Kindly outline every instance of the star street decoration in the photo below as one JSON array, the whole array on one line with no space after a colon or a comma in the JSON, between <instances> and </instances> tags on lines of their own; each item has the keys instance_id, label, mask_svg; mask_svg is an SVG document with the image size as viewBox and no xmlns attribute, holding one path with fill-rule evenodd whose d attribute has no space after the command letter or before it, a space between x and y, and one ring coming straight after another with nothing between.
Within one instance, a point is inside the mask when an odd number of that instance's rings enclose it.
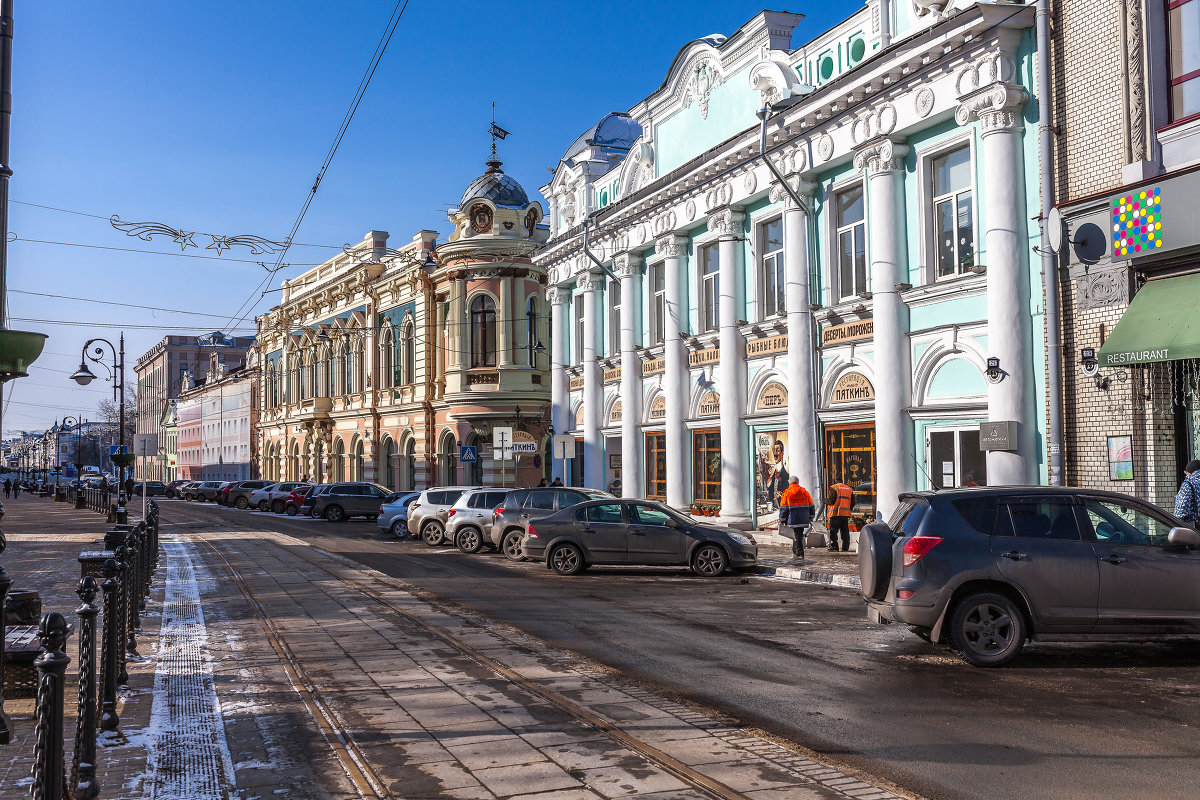
<instances>
[{"instance_id":1,"label":"star street decoration","mask_svg":"<svg viewBox=\"0 0 1200 800\"><path fill-rule=\"evenodd\" d=\"M182 252L188 247L199 247L192 238L196 233L174 228L159 222L124 222L115 214L110 217L110 222L114 228L147 242L152 241L154 236L166 236L171 238L173 242L180 245ZM200 233L212 241L204 248L217 251L217 256L234 246L245 246L255 255L280 252L290 246L290 239L285 239L279 242L252 235L242 235L228 236L216 234Z\"/></svg>"}]
</instances>

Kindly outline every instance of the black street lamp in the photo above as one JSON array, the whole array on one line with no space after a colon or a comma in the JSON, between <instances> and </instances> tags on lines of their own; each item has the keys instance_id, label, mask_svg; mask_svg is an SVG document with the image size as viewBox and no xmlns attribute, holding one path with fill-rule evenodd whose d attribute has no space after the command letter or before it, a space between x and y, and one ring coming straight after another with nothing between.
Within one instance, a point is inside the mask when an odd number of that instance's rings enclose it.
<instances>
[{"instance_id":1,"label":"black street lamp","mask_svg":"<svg viewBox=\"0 0 1200 800\"><path fill-rule=\"evenodd\" d=\"M74 465L77 471L76 479L82 482L82 477L83 455L81 450L80 437L82 426L87 422L78 416L73 417L69 415L64 417L62 423L63 427L74 430L74 438L75 442L74 453Z\"/></svg>"},{"instance_id":2,"label":"black street lamp","mask_svg":"<svg viewBox=\"0 0 1200 800\"><path fill-rule=\"evenodd\" d=\"M123 509L126 499L124 495L125 467L129 459L125 457L128 452L125 437L125 365L124 336L122 332L119 341L119 348L105 338L93 338L83 345L80 365L76 372L69 377L81 386L86 386L97 377L86 364L88 360L103 366L110 371L110 380L114 380L114 400L118 401L119 409L119 441L122 457L111 459L118 465L118 506ZM101 359L106 353L102 346L96 346L91 354L87 351L95 343L106 345L112 350L113 364L111 368Z\"/></svg>"}]
</instances>

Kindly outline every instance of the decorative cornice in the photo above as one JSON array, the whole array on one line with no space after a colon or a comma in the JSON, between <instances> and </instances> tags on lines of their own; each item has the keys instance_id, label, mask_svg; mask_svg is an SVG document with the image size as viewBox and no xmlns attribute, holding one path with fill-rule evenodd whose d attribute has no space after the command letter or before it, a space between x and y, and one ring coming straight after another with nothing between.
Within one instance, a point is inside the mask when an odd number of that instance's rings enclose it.
<instances>
[{"instance_id":1,"label":"decorative cornice","mask_svg":"<svg viewBox=\"0 0 1200 800\"><path fill-rule=\"evenodd\" d=\"M1022 122L1020 110L1030 96L1021 86L1007 83L996 83L963 95L954 116L959 125L966 125L974 118L979 118L982 136L992 133L1019 129Z\"/></svg>"},{"instance_id":2,"label":"decorative cornice","mask_svg":"<svg viewBox=\"0 0 1200 800\"><path fill-rule=\"evenodd\" d=\"M853 161L855 169L861 171L865 166L872 175L883 172L899 171L904 169L904 160L910 150L908 146L885 137L870 141L855 151Z\"/></svg>"},{"instance_id":3,"label":"decorative cornice","mask_svg":"<svg viewBox=\"0 0 1200 800\"><path fill-rule=\"evenodd\" d=\"M658 239L656 242L655 248L657 253L669 257L679 257L686 249L688 241L686 236L672 234Z\"/></svg>"}]
</instances>

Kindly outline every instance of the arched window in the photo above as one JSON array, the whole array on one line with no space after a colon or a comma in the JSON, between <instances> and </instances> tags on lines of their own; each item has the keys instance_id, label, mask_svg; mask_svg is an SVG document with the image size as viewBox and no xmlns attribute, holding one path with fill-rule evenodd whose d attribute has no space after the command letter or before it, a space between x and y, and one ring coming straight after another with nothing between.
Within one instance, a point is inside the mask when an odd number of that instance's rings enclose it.
<instances>
[{"instance_id":1,"label":"arched window","mask_svg":"<svg viewBox=\"0 0 1200 800\"><path fill-rule=\"evenodd\" d=\"M494 300L488 295L478 294L472 302L470 307L471 353L471 367L496 366L496 309Z\"/></svg>"},{"instance_id":2,"label":"arched window","mask_svg":"<svg viewBox=\"0 0 1200 800\"><path fill-rule=\"evenodd\" d=\"M401 340L402 380L407 386L415 383L415 363L416 359L414 323L410 317L403 325Z\"/></svg>"},{"instance_id":3,"label":"arched window","mask_svg":"<svg viewBox=\"0 0 1200 800\"><path fill-rule=\"evenodd\" d=\"M267 374L267 391L268 407L273 408L279 406L279 380L275 361L270 361Z\"/></svg>"},{"instance_id":4,"label":"arched window","mask_svg":"<svg viewBox=\"0 0 1200 800\"><path fill-rule=\"evenodd\" d=\"M294 403L298 401L299 396L300 362L298 354L293 352L289 357L287 397L287 403Z\"/></svg>"},{"instance_id":5,"label":"arched window","mask_svg":"<svg viewBox=\"0 0 1200 800\"><path fill-rule=\"evenodd\" d=\"M526 317L526 341L527 365L531 367L535 366L535 348L538 339L537 334L537 317L536 298L530 297L527 302Z\"/></svg>"},{"instance_id":6,"label":"arched window","mask_svg":"<svg viewBox=\"0 0 1200 800\"><path fill-rule=\"evenodd\" d=\"M396 450L394 441L389 437L384 437L380 450L381 477L383 485L390 489L397 489L396 473L397 469L396 458Z\"/></svg>"},{"instance_id":7,"label":"arched window","mask_svg":"<svg viewBox=\"0 0 1200 800\"><path fill-rule=\"evenodd\" d=\"M439 469L438 484L444 486L452 486L457 483L455 441L454 436L448 433L443 436L438 458L439 462Z\"/></svg>"},{"instance_id":8,"label":"arched window","mask_svg":"<svg viewBox=\"0 0 1200 800\"><path fill-rule=\"evenodd\" d=\"M415 439L410 436L407 441L404 448L403 464L403 471L401 488L407 490L414 490L416 487L416 464Z\"/></svg>"},{"instance_id":9,"label":"arched window","mask_svg":"<svg viewBox=\"0 0 1200 800\"><path fill-rule=\"evenodd\" d=\"M381 389L393 387L395 378L395 344L391 325L384 325L380 333L379 346L379 373L377 385Z\"/></svg>"},{"instance_id":10,"label":"arched window","mask_svg":"<svg viewBox=\"0 0 1200 800\"><path fill-rule=\"evenodd\" d=\"M342 338L335 346L335 354L333 362L333 377L334 383L332 384L334 396L340 396L347 393L346 377L348 372L347 361L347 342Z\"/></svg>"},{"instance_id":11,"label":"arched window","mask_svg":"<svg viewBox=\"0 0 1200 800\"><path fill-rule=\"evenodd\" d=\"M349 479L353 481L364 481L364 444L362 439L357 439L352 445L350 464L350 475Z\"/></svg>"},{"instance_id":12,"label":"arched window","mask_svg":"<svg viewBox=\"0 0 1200 800\"><path fill-rule=\"evenodd\" d=\"M342 482L346 480L345 475L345 449L344 444L340 437L334 440L331 459L332 461L332 480L335 482Z\"/></svg>"},{"instance_id":13,"label":"arched window","mask_svg":"<svg viewBox=\"0 0 1200 800\"><path fill-rule=\"evenodd\" d=\"M310 349L303 355L304 361L303 372L301 382L301 387L300 400L309 399L315 396L316 371L315 356L315 352Z\"/></svg>"},{"instance_id":14,"label":"arched window","mask_svg":"<svg viewBox=\"0 0 1200 800\"><path fill-rule=\"evenodd\" d=\"M293 441L290 456L288 461L287 478L292 481L299 480L300 476L300 463L299 446L297 442Z\"/></svg>"},{"instance_id":15,"label":"arched window","mask_svg":"<svg viewBox=\"0 0 1200 800\"><path fill-rule=\"evenodd\" d=\"M331 356L330 347L326 346L321 349L318 359L317 374L318 375L316 397L331 397L331 363L330 365Z\"/></svg>"},{"instance_id":16,"label":"arched window","mask_svg":"<svg viewBox=\"0 0 1200 800\"><path fill-rule=\"evenodd\" d=\"M353 366L351 372L351 392L361 392L365 390L366 358L366 337L360 334L355 337L351 345Z\"/></svg>"}]
</instances>

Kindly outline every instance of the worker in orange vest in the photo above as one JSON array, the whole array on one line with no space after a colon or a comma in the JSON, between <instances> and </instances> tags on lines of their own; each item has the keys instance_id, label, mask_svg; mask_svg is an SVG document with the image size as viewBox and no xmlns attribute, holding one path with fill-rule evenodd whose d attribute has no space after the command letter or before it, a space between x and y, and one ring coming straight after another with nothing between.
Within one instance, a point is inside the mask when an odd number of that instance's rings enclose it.
<instances>
[{"instance_id":1,"label":"worker in orange vest","mask_svg":"<svg viewBox=\"0 0 1200 800\"><path fill-rule=\"evenodd\" d=\"M841 545L840 550L849 552L849 525L853 495L851 487L839 481L829 487L826 499L829 536L829 552L839 552L839 535Z\"/></svg>"},{"instance_id":2,"label":"worker in orange vest","mask_svg":"<svg viewBox=\"0 0 1200 800\"><path fill-rule=\"evenodd\" d=\"M792 548L793 556L802 559L804 555L804 539L805 531L811 522L814 505L813 499L807 490L800 486L797 476L791 476L787 488L783 491L780 502L780 523L791 528L794 536Z\"/></svg>"}]
</instances>

